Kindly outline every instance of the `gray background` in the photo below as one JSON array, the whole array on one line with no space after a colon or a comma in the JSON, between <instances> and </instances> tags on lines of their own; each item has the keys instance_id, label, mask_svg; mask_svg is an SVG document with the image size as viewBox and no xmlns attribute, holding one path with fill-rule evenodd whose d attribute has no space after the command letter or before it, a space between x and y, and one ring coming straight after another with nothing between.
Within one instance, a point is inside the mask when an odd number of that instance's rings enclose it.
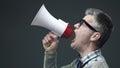
<instances>
[{"instance_id":1,"label":"gray background","mask_svg":"<svg viewBox=\"0 0 120 68\"><path fill-rule=\"evenodd\" d=\"M98 8L103 10L109 14L112 17L114 26L114 30L110 38L103 48L102 49L103 55L105 56L106 60L111 68L120 68L119 61L120 55L120 45L119 41L120 35L119 15L120 9L119 10L120 5L119 4L119 0L48 0L45 2L42 0L1 0L0 5L0 20L0 47L0 68L42 68L43 64L44 50L42 46L42 42L41 41L45 34L49 32L48 30L40 27L31 27L30 25L34 17L39 9L43 3L44 2L48 10L54 17L63 19L64 21L69 22L73 27L74 22L79 19L81 19L84 15L85 8L86 9L91 7L94 8ZM72 61L77 55L77 53L71 48L70 47L71 38L69 39L60 39L60 41L58 49L58 66L65 65Z\"/></svg>"}]
</instances>

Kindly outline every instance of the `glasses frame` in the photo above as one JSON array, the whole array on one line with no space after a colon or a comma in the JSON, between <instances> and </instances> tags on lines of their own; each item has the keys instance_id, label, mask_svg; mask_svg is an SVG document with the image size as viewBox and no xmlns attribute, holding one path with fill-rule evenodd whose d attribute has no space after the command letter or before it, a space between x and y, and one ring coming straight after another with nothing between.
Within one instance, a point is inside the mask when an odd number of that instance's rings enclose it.
<instances>
[{"instance_id":1,"label":"glasses frame","mask_svg":"<svg viewBox=\"0 0 120 68\"><path fill-rule=\"evenodd\" d=\"M95 32L99 32L89 24L87 23L89 22L87 22L83 19L80 20L76 22L81 24L79 25L81 26L84 22L88 27L88 28Z\"/></svg>"}]
</instances>

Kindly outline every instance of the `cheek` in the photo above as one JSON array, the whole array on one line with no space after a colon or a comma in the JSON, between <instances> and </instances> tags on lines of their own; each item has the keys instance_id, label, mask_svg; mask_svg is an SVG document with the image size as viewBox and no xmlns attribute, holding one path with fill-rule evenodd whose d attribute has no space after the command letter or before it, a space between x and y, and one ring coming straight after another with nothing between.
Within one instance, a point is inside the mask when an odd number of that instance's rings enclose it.
<instances>
[{"instance_id":1,"label":"cheek","mask_svg":"<svg viewBox=\"0 0 120 68\"><path fill-rule=\"evenodd\" d=\"M88 32L86 31L84 31L79 34L78 35L76 38L77 41L76 42L77 44L81 44L82 45L88 42L89 41L89 37L90 37Z\"/></svg>"},{"instance_id":2,"label":"cheek","mask_svg":"<svg viewBox=\"0 0 120 68\"><path fill-rule=\"evenodd\" d=\"M77 33L77 38L80 38L78 39L82 38L82 39L87 37L88 35L88 31L84 29L83 30L79 30Z\"/></svg>"}]
</instances>

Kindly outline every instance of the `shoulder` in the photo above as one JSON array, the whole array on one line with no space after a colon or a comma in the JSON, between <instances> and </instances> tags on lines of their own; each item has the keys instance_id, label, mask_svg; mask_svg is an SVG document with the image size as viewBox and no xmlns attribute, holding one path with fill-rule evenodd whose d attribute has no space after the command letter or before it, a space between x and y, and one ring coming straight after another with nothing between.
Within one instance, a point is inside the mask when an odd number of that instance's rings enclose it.
<instances>
[{"instance_id":1,"label":"shoulder","mask_svg":"<svg viewBox=\"0 0 120 68\"><path fill-rule=\"evenodd\" d=\"M109 68L106 61L103 59L95 62L93 63L95 64L92 64L91 68Z\"/></svg>"},{"instance_id":2,"label":"shoulder","mask_svg":"<svg viewBox=\"0 0 120 68\"><path fill-rule=\"evenodd\" d=\"M104 57L102 56L100 56L96 58L91 60L88 64L86 64L84 68L109 68L107 63Z\"/></svg>"}]
</instances>

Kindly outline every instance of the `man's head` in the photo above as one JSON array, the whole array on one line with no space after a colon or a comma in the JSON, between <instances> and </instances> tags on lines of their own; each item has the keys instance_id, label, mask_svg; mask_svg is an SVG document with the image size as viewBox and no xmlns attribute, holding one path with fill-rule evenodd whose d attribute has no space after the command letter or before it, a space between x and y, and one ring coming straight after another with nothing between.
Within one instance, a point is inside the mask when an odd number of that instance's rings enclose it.
<instances>
[{"instance_id":1,"label":"man's head","mask_svg":"<svg viewBox=\"0 0 120 68\"><path fill-rule=\"evenodd\" d=\"M96 48L101 48L108 39L112 31L113 26L110 16L107 15L107 14L100 10L98 9L90 8L86 10L85 15L82 20L78 21L77 24L74 25L75 29L74 31L75 33L75 38L71 44L71 48L72 47L75 49L81 49L81 48L83 49L87 47L89 46L87 45L93 44L91 45L95 45Z\"/></svg>"}]
</instances>

